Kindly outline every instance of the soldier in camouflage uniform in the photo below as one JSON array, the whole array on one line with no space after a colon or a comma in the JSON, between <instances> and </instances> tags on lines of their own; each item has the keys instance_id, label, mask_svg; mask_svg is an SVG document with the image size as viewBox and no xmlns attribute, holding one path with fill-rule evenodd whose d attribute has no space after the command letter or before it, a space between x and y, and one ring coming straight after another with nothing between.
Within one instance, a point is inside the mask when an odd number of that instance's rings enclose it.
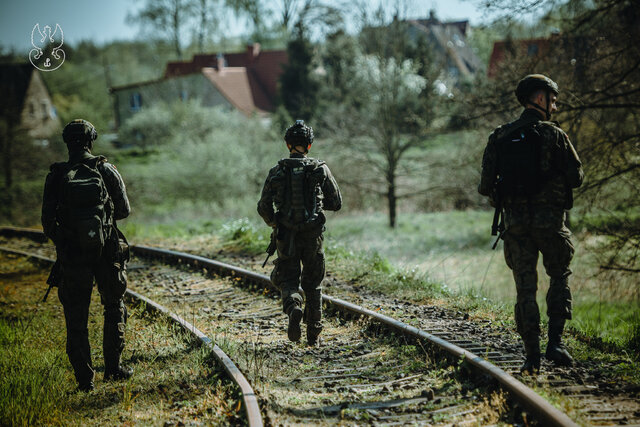
<instances>
[{"instance_id":1,"label":"soldier in camouflage uniform","mask_svg":"<svg viewBox=\"0 0 640 427\"><path fill-rule=\"evenodd\" d=\"M84 120L74 120L63 129L63 138L68 148L69 162L54 163L46 179L43 197L42 222L44 233L54 242L58 256L58 261L52 274L61 278L58 284L58 295L64 309L67 332L66 350L80 390L89 391L94 388L94 370L92 365L87 327L91 294L95 277L104 309L103 347L105 365L104 380L123 379L131 377L132 371L120 365L120 355L124 347L125 329L127 313L123 298L127 285L125 267L128 256L128 245L124 237L117 228L114 220L126 218L131 211L124 183L116 168L103 157L91 155L91 147L98 134L92 124ZM76 196L69 196L65 180L77 178L79 167L86 171L94 171L94 178L79 181L79 187L102 188L103 200L97 204ZM80 221L69 218L83 217L81 211L90 211L91 221L99 217L98 232L90 231L91 238L101 237L97 245L89 246L83 245L73 231Z\"/></svg>"},{"instance_id":2,"label":"soldier in camouflage uniform","mask_svg":"<svg viewBox=\"0 0 640 427\"><path fill-rule=\"evenodd\" d=\"M284 313L289 316L288 337L293 342L299 341L301 335L300 324L303 317L307 327L307 338L309 345L316 345L322 328L322 302L321 285L325 272L325 260L322 246L325 217L323 210L338 211L341 207L342 201L338 186L325 162L306 156L313 141L313 130L301 120L297 120L295 124L286 130L284 139L290 152L290 157L281 160L269 172L257 206L258 212L267 224L273 228L272 239L276 238L277 258L270 280L281 290ZM302 312L303 299L300 284L307 302Z\"/></svg>"},{"instance_id":3,"label":"soldier in camouflage uniform","mask_svg":"<svg viewBox=\"0 0 640 427\"><path fill-rule=\"evenodd\" d=\"M556 110L557 84L547 77L539 74L527 76L520 81L515 92L518 100L526 108L517 120L497 128L490 136L483 156L481 181L478 190L483 195L490 197L490 202L502 211L505 229L503 234L505 259L514 276L517 292L517 302L515 306L515 318L518 332L523 339L526 356L521 372L533 373L540 368L540 316L536 298L538 252L542 254L544 267L550 278L550 286L546 298L549 321L548 342L546 357L558 365L571 365L572 359L560 340L566 319L571 319L571 296L568 280L571 273L569 265L574 253L570 232L566 225L566 213L573 205L572 189L581 186L584 177L579 158L567 135L556 122L549 122L552 113Z\"/></svg>"}]
</instances>

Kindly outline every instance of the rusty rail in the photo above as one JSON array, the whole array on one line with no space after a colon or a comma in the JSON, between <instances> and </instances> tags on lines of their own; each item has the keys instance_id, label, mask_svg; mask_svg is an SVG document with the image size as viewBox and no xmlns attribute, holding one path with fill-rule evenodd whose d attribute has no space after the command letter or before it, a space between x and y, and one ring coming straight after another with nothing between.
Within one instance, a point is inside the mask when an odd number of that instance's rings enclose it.
<instances>
[{"instance_id":1,"label":"rusty rail","mask_svg":"<svg viewBox=\"0 0 640 427\"><path fill-rule=\"evenodd\" d=\"M255 393L249 382L240 370L226 354L223 350L201 331L192 324L180 316L158 303L134 291L127 289L126 292L129 297L133 299L146 304L147 308L161 313L170 318L200 340L202 344L209 348L232 380L237 384L241 391L249 427L263 427L263 422L262 417ZM35 259L37 262L53 263L55 260L35 254L10 248L0 246L0 251L11 253ZM42 241L41 236L37 231L25 229L26 233L23 235L28 237L35 236ZM18 236L19 229L11 228L9 234L13 236ZM0 227L0 234L4 234L6 227Z\"/></svg>"},{"instance_id":2,"label":"rusty rail","mask_svg":"<svg viewBox=\"0 0 640 427\"><path fill-rule=\"evenodd\" d=\"M568 416L553 406L530 388L503 370L475 354L436 336L387 316L334 297L323 295L323 300L326 304L331 305L340 310L366 316L384 325L389 328L407 336L424 340L440 348L454 357L462 359L481 373L493 378L535 417L545 425L566 427L571 426L578 426ZM275 289L268 276L232 265L191 254L144 246L133 245L132 250L137 255L171 260L201 268L206 268L221 275L241 277L245 280L271 288ZM32 230L26 230L25 236L37 234ZM11 229L12 234L20 229ZM5 228L0 228L2 234Z\"/></svg>"}]
</instances>

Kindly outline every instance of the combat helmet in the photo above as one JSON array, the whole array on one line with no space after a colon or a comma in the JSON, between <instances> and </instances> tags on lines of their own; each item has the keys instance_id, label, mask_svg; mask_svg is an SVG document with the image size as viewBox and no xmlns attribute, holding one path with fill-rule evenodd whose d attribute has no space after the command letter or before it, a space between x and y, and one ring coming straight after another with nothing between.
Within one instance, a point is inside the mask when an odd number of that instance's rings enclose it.
<instances>
[{"instance_id":1,"label":"combat helmet","mask_svg":"<svg viewBox=\"0 0 640 427\"><path fill-rule=\"evenodd\" d=\"M82 119L75 119L67 124L64 128L62 134L64 142L68 145L71 144L90 144L97 139L98 135L96 129L89 121Z\"/></svg>"},{"instance_id":2,"label":"combat helmet","mask_svg":"<svg viewBox=\"0 0 640 427\"><path fill-rule=\"evenodd\" d=\"M546 90L558 95L558 85L547 76L540 74L530 74L520 80L515 90L515 94L521 105L526 106L529 100L529 97L535 92L539 90Z\"/></svg>"},{"instance_id":3,"label":"combat helmet","mask_svg":"<svg viewBox=\"0 0 640 427\"><path fill-rule=\"evenodd\" d=\"M303 146L308 150L311 146L313 142L314 138L313 129L305 124L303 120L296 120L295 124L289 127L286 131L284 137L285 142L291 147L298 146Z\"/></svg>"}]
</instances>

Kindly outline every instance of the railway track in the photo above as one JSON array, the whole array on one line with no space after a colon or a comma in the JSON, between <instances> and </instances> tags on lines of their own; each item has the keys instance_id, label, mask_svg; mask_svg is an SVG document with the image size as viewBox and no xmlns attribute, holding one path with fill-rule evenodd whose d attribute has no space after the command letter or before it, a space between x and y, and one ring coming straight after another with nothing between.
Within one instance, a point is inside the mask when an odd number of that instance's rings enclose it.
<instances>
[{"instance_id":1,"label":"railway track","mask_svg":"<svg viewBox=\"0 0 640 427\"><path fill-rule=\"evenodd\" d=\"M318 349L288 343L285 336L286 318L281 313L277 295L272 291L262 291L272 286L266 276L196 256L152 248L134 247L136 258L129 271L132 287L180 314L229 353L256 389L268 424L292 424L361 422L379 425L488 424L505 418L504 400L497 394L488 398L475 384L464 380L465 370L447 368L439 356L447 353L450 359L463 361L469 372L480 371L476 378L489 378L507 391L513 400L543 425L574 425L574 421L556 409L520 381L507 373L515 373L523 360L517 344L495 337L496 331L465 319L463 315L436 308L407 305L398 302L362 301L370 310L327 295L324 303L339 314L328 319L323 337L326 343ZM571 395L579 423L599 425L640 423L637 389L614 393L609 390L582 384L587 376L573 370L560 371L544 368L553 374L538 377L536 385L553 386L560 392ZM43 238L37 232L4 228L2 234L15 236L2 242L25 251L51 255L52 247L19 237ZM393 329L401 338L391 339L378 331ZM178 264L190 264L189 269ZM390 313L393 318L379 313Z\"/></svg>"}]
</instances>

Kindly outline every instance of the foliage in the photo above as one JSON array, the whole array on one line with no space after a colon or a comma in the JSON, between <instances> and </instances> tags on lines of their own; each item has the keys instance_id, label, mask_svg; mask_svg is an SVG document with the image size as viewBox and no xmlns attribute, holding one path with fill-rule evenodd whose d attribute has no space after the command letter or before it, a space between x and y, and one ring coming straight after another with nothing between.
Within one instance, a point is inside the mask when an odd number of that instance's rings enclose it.
<instances>
[{"instance_id":1,"label":"foliage","mask_svg":"<svg viewBox=\"0 0 640 427\"><path fill-rule=\"evenodd\" d=\"M280 95L282 103L290 115L296 119L300 118L308 121L313 115L315 109L318 89L318 82L312 77L312 66L313 50L311 44L302 28L302 24L298 24L296 34L287 44L288 62L284 67L283 72L280 78Z\"/></svg>"},{"instance_id":2,"label":"foliage","mask_svg":"<svg viewBox=\"0 0 640 427\"><path fill-rule=\"evenodd\" d=\"M547 73L560 84L560 113L558 119L577 149L584 166L586 177L585 183L576 193L576 206L601 212L615 211L617 219L626 225L621 228L597 228L597 232L611 237L601 253L607 258L602 261L603 268L640 273L640 225L634 219L640 206L640 167L637 150L640 139L640 52L636 41L639 36L639 17L634 3L627 0L599 0L589 3L572 0L555 9L553 0L516 2L511 0L496 0L489 3L495 7L507 9L519 6L546 7L550 10L542 20L545 24L560 28L561 32L553 36L540 46L541 55L526 55L521 44L513 40L507 47L507 56L503 62L496 79L482 82L460 106L465 110L469 126L476 126L478 121L499 123L505 122L516 106L512 91L518 81L523 75L535 72Z\"/></svg>"},{"instance_id":3,"label":"foliage","mask_svg":"<svg viewBox=\"0 0 640 427\"><path fill-rule=\"evenodd\" d=\"M257 119L248 119L237 112L201 107L195 103L177 103L170 105L159 105L140 112L125 125L122 132L122 139L149 149L155 146L158 150L141 157L123 158L118 165L127 183L132 205L149 215L157 217L167 214L175 218L189 216L189 211L222 212L226 211L225 216L233 215L234 203L251 199L254 207L268 171L283 153L284 146L277 137Z\"/></svg>"}]
</instances>

